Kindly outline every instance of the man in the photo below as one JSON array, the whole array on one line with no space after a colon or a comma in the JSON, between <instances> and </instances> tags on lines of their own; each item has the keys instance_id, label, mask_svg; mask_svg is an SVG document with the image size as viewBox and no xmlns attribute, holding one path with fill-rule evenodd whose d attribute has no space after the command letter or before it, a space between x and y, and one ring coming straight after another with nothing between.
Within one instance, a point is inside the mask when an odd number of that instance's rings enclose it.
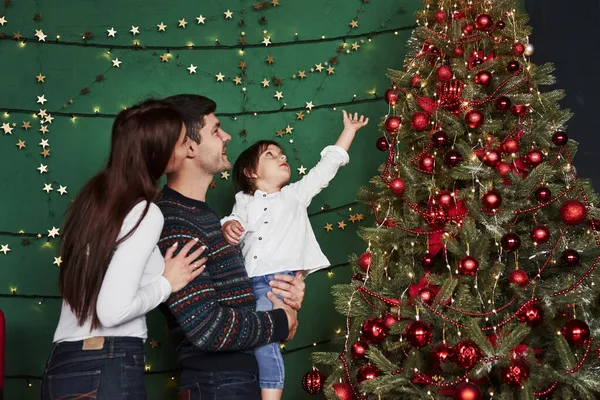
<instances>
[{"instance_id":1,"label":"man","mask_svg":"<svg viewBox=\"0 0 600 400\"><path fill-rule=\"evenodd\" d=\"M208 98L197 95L178 95L165 99L182 114L190 140L187 156L181 169L167 176L167 185L163 190L158 204L164 216L164 225L159 245L163 255L170 246L197 238L200 246L206 246L207 261L205 271L181 291L174 293L162 307L178 349L178 363L181 369L180 399L197 400L201 398L259 400L261 396L258 380L258 369L253 348L269 343L292 339L297 327L297 314L304 296L304 283L301 276L278 275L271 283L273 293L268 294L275 307L271 312L255 312L256 303L251 284L245 269L243 256L239 248L228 243L223 236L219 219L205 202L206 193L214 175L231 168L226 152L226 144L232 137L222 129L215 114L216 104ZM279 300L274 294L282 296L284 300Z\"/></svg>"}]
</instances>

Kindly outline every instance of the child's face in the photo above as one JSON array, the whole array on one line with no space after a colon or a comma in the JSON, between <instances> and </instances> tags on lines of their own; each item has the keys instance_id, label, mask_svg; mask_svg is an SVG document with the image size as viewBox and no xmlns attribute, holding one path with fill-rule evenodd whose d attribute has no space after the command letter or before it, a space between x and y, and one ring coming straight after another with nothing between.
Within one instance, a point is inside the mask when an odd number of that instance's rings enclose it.
<instances>
[{"instance_id":1,"label":"child's face","mask_svg":"<svg viewBox=\"0 0 600 400\"><path fill-rule=\"evenodd\" d=\"M291 174L290 168L286 161L286 157L278 146L274 145L269 145L259 157L256 173L258 177L257 182L260 190L260 181L264 182L270 187L282 187L289 181Z\"/></svg>"}]
</instances>

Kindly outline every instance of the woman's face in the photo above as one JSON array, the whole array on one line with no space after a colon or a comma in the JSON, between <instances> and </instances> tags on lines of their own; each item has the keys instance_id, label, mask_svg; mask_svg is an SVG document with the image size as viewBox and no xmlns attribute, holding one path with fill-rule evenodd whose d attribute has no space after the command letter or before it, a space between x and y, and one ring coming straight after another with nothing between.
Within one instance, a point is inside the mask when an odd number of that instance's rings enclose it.
<instances>
[{"instance_id":1,"label":"woman's face","mask_svg":"<svg viewBox=\"0 0 600 400\"><path fill-rule=\"evenodd\" d=\"M188 152L188 139L186 135L186 129L184 124L182 124L180 135L172 153L169 162L165 171L165 174L169 174L178 171L182 167L183 163L187 156Z\"/></svg>"}]
</instances>

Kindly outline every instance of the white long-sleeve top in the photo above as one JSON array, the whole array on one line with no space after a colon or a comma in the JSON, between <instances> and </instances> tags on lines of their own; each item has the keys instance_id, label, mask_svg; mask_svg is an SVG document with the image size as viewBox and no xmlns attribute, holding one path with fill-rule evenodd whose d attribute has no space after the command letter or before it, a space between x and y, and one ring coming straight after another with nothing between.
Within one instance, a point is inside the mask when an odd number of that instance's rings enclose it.
<instances>
[{"instance_id":1,"label":"white long-sleeve top","mask_svg":"<svg viewBox=\"0 0 600 400\"><path fill-rule=\"evenodd\" d=\"M82 326L78 326L77 318L67 303L63 300L60 318L54 337L54 342L83 340L90 337L103 336L132 337L147 338L146 314L168 298L171 292L171 285L162 275L164 268L164 260L157 245L164 222L163 216L159 208L154 204L150 204L148 211L133 234L116 248L106 273L98 296L96 309L101 323L99 328L92 330L90 318ZM125 218L118 237L123 237L133 228L140 218L147 203L143 201L134 206Z\"/></svg>"},{"instance_id":2,"label":"white long-sleeve top","mask_svg":"<svg viewBox=\"0 0 600 400\"><path fill-rule=\"evenodd\" d=\"M281 191L268 194L258 189L252 196L239 191L235 197L236 201L231 215L221 219L222 224L230 220L238 220L245 230L240 243L245 260L245 264L249 277L260 276L290 270L301 270L311 273L331 265L321 250L311 226L307 211L313 197L326 187L336 174L340 166L347 165L349 158L347 152L339 146L328 146L321 153L321 160L300 181L284 186Z\"/></svg>"}]
</instances>

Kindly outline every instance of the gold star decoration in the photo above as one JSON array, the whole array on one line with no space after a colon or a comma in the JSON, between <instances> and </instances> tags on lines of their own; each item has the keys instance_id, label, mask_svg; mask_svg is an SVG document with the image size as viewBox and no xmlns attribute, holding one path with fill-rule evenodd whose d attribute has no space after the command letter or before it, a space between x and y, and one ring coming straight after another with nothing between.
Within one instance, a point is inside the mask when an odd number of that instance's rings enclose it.
<instances>
[{"instance_id":1,"label":"gold star decoration","mask_svg":"<svg viewBox=\"0 0 600 400\"><path fill-rule=\"evenodd\" d=\"M357 217L353 214L351 214L349 218L352 223L355 223L357 221Z\"/></svg>"},{"instance_id":2,"label":"gold star decoration","mask_svg":"<svg viewBox=\"0 0 600 400\"><path fill-rule=\"evenodd\" d=\"M206 18L201 15L198 17L196 17L198 25L199 24L204 24Z\"/></svg>"},{"instance_id":3,"label":"gold star decoration","mask_svg":"<svg viewBox=\"0 0 600 400\"><path fill-rule=\"evenodd\" d=\"M20 150L24 148L25 146L26 148L25 142L21 140L18 140L18 143L15 145L18 146Z\"/></svg>"},{"instance_id":4,"label":"gold star decoration","mask_svg":"<svg viewBox=\"0 0 600 400\"><path fill-rule=\"evenodd\" d=\"M363 218L364 220L364 214L358 213L360 214L356 214L357 220L358 221L360 222Z\"/></svg>"},{"instance_id":5,"label":"gold star decoration","mask_svg":"<svg viewBox=\"0 0 600 400\"><path fill-rule=\"evenodd\" d=\"M41 134L45 134L49 132L48 127L45 125L41 125L39 131L43 133Z\"/></svg>"},{"instance_id":6,"label":"gold star decoration","mask_svg":"<svg viewBox=\"0 0 600 400\"><path fill-rule=\"evenodd\" d=\"M152 339L150 343L151 344L151 348L158 348L159 346L159 342L157 341L158 340Z\"/></svg>"},{"instance_id":7,"label":"gold star decoration","mask_svg":"<svg viewBox=\"0 0 600 400\"><path fill-rule=\"evenodd\" d=\"M67 193L67 187L65 186L59 185L59 189L57 190L61 195L61 196Z\"/></svg>"},{"instance_id":8,"label":"gold star decoration","mask_svg":"<svg viewBox=\"0 0 600 400\"><path fill-rule=\"evenodd\" d=\"M188 23L185 19L185 18L182 19L177 21L179 22L178 27L185 28Z\"/></svg>"},{"instance_id":9,"label":"gold star decoration","mask_svg":"<svg viewBox=\"0 0 600 400\"><path fill-rule=\"evenodd\" d=\"M1 252L5 255L10 251L11 251L8 244L4 245L1 245L0 252Z\"/></svg>"},{"instance_id":10,"label":"gold star decoration","mask_svg":"<svg viewBox=\"0 0 600 400\"><path fill-rule=\"evenodd\" d=\"M163 22L162 22L158 25L157 25L159 33L161 30L162 32L166 32L167 25L163 24Z\"/></svg>"},{"instance_id":11,"label":"gold star decoration","mask_svg":"<svg viewBox=\"0 0 600 400\"><path fill-rule=\"evenodd\" d=\"M229 171L225 171L221 172L221 179L223 179L227 180L230 175L228 172Z\"/></svg>"},{"instance_id":12,"label":"gold star decoration","mask_svg":"<svg viewBox=\"0 0 600 400\"><path fill-rule=\"evenodd\" d=\"M20 32L15 32L17 33L13 33L13 39L18 40L20 40L22 38L22 34L21 36Z\"/></svg>"},{"instance_id":13,"label":"gold star decoration","mask_svg":"<svg viewBox=\"0 0 600 400\"><path fill-rule=\"evenodd\" d=\"M49 144L48 139L42 139L40 143L38 144L43 148L50 145Z\"/></svg>"},{"instance_id":14,"label":"gold star decoration","mask_svg":"<svg viewBox=\"0 0 600 400\"><path fill-rule=\"evenodd\" d=\"M345 226L346 228L346 223L345 225L344 221L340 221L339 223L338 221L338 228L344 230Z\"/></svg>"},{"instance_id":15,"label":"gold star decoration","mask_svg":"<svg viewBox=\"0 0 600 400\"><path fill-rule=\"evenodd\" d=\"M293 129L294 128L289 125L287 125L287 127L285 129L286 134L291 134L293 130Z\"/></svg>"},{"instance_id":16,"label":"gold star decoration","mask_svg":"<svg viewBox=\"0 0 600 400\"><path fill-rule=\"evenodd\" d=\"M41 155L45 158L49 156L50 155L50 151L48 149L44 149L40 154Z\"/></svg>"},{"instance_id":17,"label":"gold star decoration","mask_svg":"<svg viewBox=\"0 0 600 400\"><path fill-rule=\"evenodd\" d=\"M53 191L52 185L50 184L44 184L44 188L42 190L47 192L49 195L50 191Z\"/></svg>"},{"instance_id":18,"label":"gold star decoration","mask_svg":"<svg viewBox=\"0 0 600 400\"><path fill-rule=\"evenodd\" d=\"M242 83L242 79L240 77L236 76L234 79L235 85L238 85Z\"/></svg>"},{"instance_id":19,"label":"gold star decoration","mask_svg":"<svg viewBox=\"0 0 600 400\"><path fill-rule=\"evenodd\" d=\"M301 167L297 168L299 174L301 175L306 174L306 168L301 165Z\"/></svg>"},{"instance_id":20,"label":"gold star decoration","mask_svg":"<svg viewBox=\"0 0 600 400\"><path fill-rule=\"evenodd\" d=\"M45 76L40 73L36 76L38 84L39 83L44 83Z\"/></svg>"},{"instance_id":21,"label":"gold star decoration","mask_svg":"<svg viewBox=\"0 0 600 400\"><path fill-rule=\"evenodd\" d=\"M31 125L29 121L23 121L23 123L21 127L22 129L27 130L31 128Z\"/></svg>"},{"instance_id":22,"label":"gold star decoration","mask_svg":"<svg viewBox=\"0 0 600 400\"><path fill-rule=\"evenodd\" d=\"M306 75L305 71L299 71L298 76L299 78L303 79L307 76Z\"/></svg>"},{"instance_id":23,"label":"gold star decoration","mask_svg":"<svg viewBox=\"0 0 600 400\"><path fill-rule=\"evenodd\" d=\"M284 130L281 129L277 131L276 134L277 137L281 137L285 134Z\"/></svg>"},{"instance_id":24,"label":"gold star decoration","mask_svg":"<svg viewBox=\"0 0 600 400\"><path fill-rule=\"evenodd\" d=\"M61 229L53 226L51 230L48 230L48 237L54 238L56 236L60 236L59 230Z\"/></svg>"},{"instance_id":25,"label":"gold star decoration","mask_svg":"<svg viewBox=\"0 0 600 400\"><path fill-rule=\"evenodd\" d=\"M273 64L274 62L274 58L270 55L266 58L266 62L269 64Z\"/></svg>"},{"instance_id":26,"label":"gold star decoration","mask_svg":"<svg viewBox=\"0 0 600 400\"><path fill-rule=\"evenodd\" d=\"M279 100L284 97L281 91L276 91L275 95L273 96L275 97Z\"/></svg>"},{"instance_id":27,"label":"gold star decoration","mask_svg":"<svg viewBox=\"0 0 600 400\"><path fill-rule=\"evenodd\" d=\"M266 87L268 87L270 84L269 79L268 81L265 77L262 82L263 88Z\"/></svg>"},{"instance_id":28,"label":"gold star decoration","mask_svg":"<svg viewBox=\"0 0 600 400\"><path fill-rule=\"evenodd\" d=\"M218 81L223 81L223 80L225 76L224 76L220 71L218 75L216 75L217 82Z\"/></svg>"},{"instance_id":29,"label":"gold star decoration","mask_svg":"<svg viewBox=\"0 0 600 400\"><path fill-rule=\"evenodd\" d=\"M12 132L13 128L11 127L9 123L3 123L1 128L2 128L5 134L12 134Z\"/></svg>"},{"instance_id":30,"label":"gold star decoration","mask_svg":"<svg viewBox=\"0 0 600 400\"><path fill-rule=\"evenodd\" d=\"M244 71L246 67L246 61L242 61L244 60L240 61L239 65L239 69L240 67L242 71Z\"/></svg>"},{"instance_id":31,"label":"gold star decoration","mask_svg":"<svg viewBox=\"0 0 600 400\"><path fill-rule=\"evenodd\" d=\"M330 66L327 69L329 75L332 74L334 74L334 67Z\"/></svg>"},{"instance_id":32,"label":"gold star decoration","mask_svg":"<svg viewBox=\"0 0 600 400\"><path fill-rule=\"evenodd\" d=\"M164 53L164 54L160 56L161 62L168 62L169 60L169 53Z\"/></svg>"},{"instance_id":33,"label":"gold star decoration","mask_svg":"<svg viewBox=\"0 0 600 400\"><path fill-rule=\"evenodd\" d=\"M233 13L228 9L225 13L224 11L225 17L225 19L232 19L232 15Z\"/></svg>"},{"instance_id":34,"label":"gold star decoration","mask_svg":"<svg viewBox=\"0 0 600 400\"><path fill-rule=\"evenodd\" d=\"M349 24L351 27L351 29L357 28L358 26L358 22L356 20L352 20Z\"/></svg>"},{"instance_id":35,"label":"gold star decoration","mask_svg":"<svg viewBox=\"0 0 600 400\"><path fill-rule=\"evenodd\" d=\"M303 119L305 115L304 116L303 112L298 112L296 113L297 115L297 119L302 120L303 120Z\"/></svg>"},{"instance_id":36,"label":"gold star decoration","mask_svg":"<svg viewBox=\"0 0 600 400\"><path fill-rule=\"evenodd\" d=\"M49 113L48 115L43 118L45 118L45 122L48 123L52 123L52 122L54 118L55 117L52 117Z\"/></svg>"},{"instance_id":37,"label":"gold star decoration","mask_svg":"<svg viewBox=\"0 0 600 400\"><path fill-rule=\"evenodd\" d=\"M282 82L281 79L280 79L275 76L273 76L272 81L276 86L280 86Z\"/></svg>"},{"instance_id":38,"label":"gold star decoration","mask_svg":"<svg viewBox=\"0 0 600 400\"><path fill-rule=\"evenodd\" d=\"M54 260L53 265L56 265L60 267L60 266L62 262L62 258L60 256L58 257L54 257Z\"/></svg>"},{"instance_id":39,"label":"gold star decoration","mask_svg":"<svg viewBox=\"0 0 600 400\"><path fill-rule=\"evenodd\" d=\"M312 109L314 106L312 101L308 102L306 102L306 108L310 110L312 110Z\"/></svg>"},{"instance_id":40,"label":"gold star decoration","mask_svg":"<svg viewBox=\"0 0 600 400\"><path fill-rule=\"evenodd\" d=\"M271 3L274 7L278 5L279 5L279 0L272 0Z\"/></svg>"},{"instance_id":41,"label":"gold star decoration","mask_svg":"<svg viewBox=\"0 0 600 400\"><path fill-rule=\"evenodd\" d=\"M48 171L48 166L46 165L40 164L40 167L36 168L40 171L40 174L47 173Z\"/></svg>"},{"instance_id":42,"label":"gold star decoration","mask_svg":"<svg viewBox=\"0 0 600 400\"><path fill-rule=\"evenodd\" d=\"M352 49L356 51L358 51L358 50L360 46L358 43L359 42L356 42L352 44Z\"/></svg>"},{"instance_id":43,"label":"gold star decoration","mask_svg":"<svg viewBox=\"0 0 600 400\"><path fill-rule=\"evenodd\" d=\"M271 45L270 37L265 37L263 41L261 42L267 46L267 48L270 43Z\"/></svg>"},{"instance_id":44,"label":"gold star decoration","mask_svg":"<svg viewBox=\"0 0 600 400\"><path fill-rule=\"evenodd\" d=\"M324 228L324 230L325 228L327 232L329 232L333 230L332 225L333 224L327 223Z\"/></svg>"},{"instance_id":45,"label":"gold star decoration","mask_svg":"<svg viewBox=\"0 0 600 400\"><path fill-rule=\"evenodd\" d=\"M318 63L315 67L315 69L319 72L321 72L323 69L324 68L321 63L319 65Z\"/></svg>"},{"instance_id":46,"label":"gold star decoration","mask_svg":"<svg viewBox=\"0 0 600 400\"><path fill-rule=\"evenodd\" d=\"M247 39L246 38L242 36L239 40L239 42L241 45L245 45L247 41Z\"/></svg>"}]
</instances>

